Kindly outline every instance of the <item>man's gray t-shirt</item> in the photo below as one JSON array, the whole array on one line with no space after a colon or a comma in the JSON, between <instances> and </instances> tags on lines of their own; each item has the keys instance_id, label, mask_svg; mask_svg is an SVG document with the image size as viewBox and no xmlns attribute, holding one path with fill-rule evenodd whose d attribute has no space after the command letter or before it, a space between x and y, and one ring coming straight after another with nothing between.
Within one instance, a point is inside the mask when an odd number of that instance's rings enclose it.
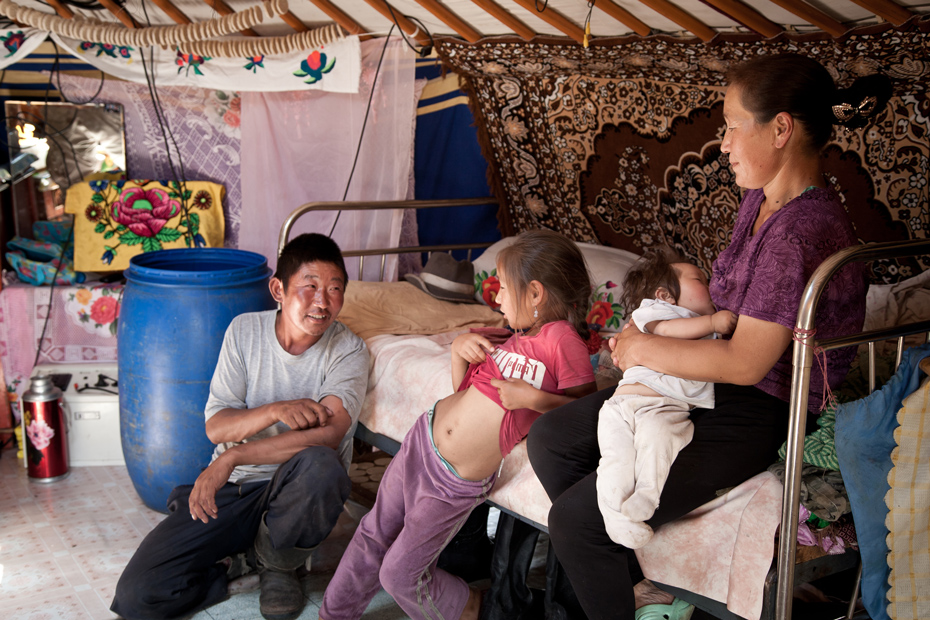
<instances>
[{"instance_id":1,"label":"man's gray t-shirt","mask_svg":"<svg viewBox=\"0 0 930 620\"><path fill-rule=\"evenodd\" d=\"M369 363L369 355L363 340L340 323L334 322L314 345L300 355L291 355L281 347L275 334L276 309L262 312L242 314L234 319L227 330L211 385L205 412L206 420L225 408L250 409L274 402L307 398L318 402L328 395L338 397L351 417L352 424L339 446L339 454L347 470L352 456L352 439L367 387ZM237 466L228 481L235 482L242 478L269 479L278 468L278 464ZM245 440L250 441L271 437L290 429L286 424L278 422ZM214 459L238 443L228 442L217 445L213 455Z\"/></svg>"}]
</instances>

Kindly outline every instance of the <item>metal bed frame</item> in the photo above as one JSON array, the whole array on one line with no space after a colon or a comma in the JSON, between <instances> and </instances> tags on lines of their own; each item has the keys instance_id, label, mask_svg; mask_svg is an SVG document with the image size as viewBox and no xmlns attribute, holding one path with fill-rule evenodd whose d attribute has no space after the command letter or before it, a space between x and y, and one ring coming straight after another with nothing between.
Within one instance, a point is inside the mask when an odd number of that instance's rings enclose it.
<instances>
[{"instance_id":1,"label":"metal bed frame","mask_svg":"<svg viewBox=\"0 0 930 620\"><path fill-rule=\"evenodd\" d=\"M896 368L901 363L905 336L924 333L930 341L930 320L923 321L836 338L818 340L812 336L817 304L831 277L848 263L930 254L930 240L919 239L854 246L839 251L824 261L811 277L803 293L794 332L792 385L789 406L788 450L786 456L785 485L777 555L764 585L763 619L792 620L793 586L859 566L846 618L853 619L862 575L862 567L857 552L848 551L843 555L822 557L796 565L796 555L804 434L806 427L809 383L815 350L832 350L848 346L869 345L869 392L876 390L875 361L875 343L897 338ZM327 210L366 210L474 206L499 203L493 198L451 200L364 202L312 202L295 209L283 224L279 238L278 253L283 249L295 221L307 212ZM489 247L490 243L479 243L345 251L345 257L360 257L359 272L361 278L364 256L381 256L381 278L383 282L386 256L390 254L461 250L469 250ZM664 589L721 618L739 618L726 609L726 605L666 584L656 584ZM399 448L399 442L372 432L359 423L356 437L393 455ZM545 532L545 527L514 515Z\"/></svg>"}]
</instances>

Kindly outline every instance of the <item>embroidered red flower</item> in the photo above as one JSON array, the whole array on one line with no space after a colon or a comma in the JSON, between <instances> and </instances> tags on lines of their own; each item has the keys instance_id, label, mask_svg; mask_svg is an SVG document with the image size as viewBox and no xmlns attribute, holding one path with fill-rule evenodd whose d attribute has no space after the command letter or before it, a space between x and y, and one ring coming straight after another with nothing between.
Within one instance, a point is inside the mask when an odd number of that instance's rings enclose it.
<instances>
[{"instance_id":1,"label":"embroidered red flower","mask_svg":"<svg viewBox=\"0 0 930 620\"><path fill-rule=\"evenodd\" d=\"M481 283L482 298L486 304L492 308L496 309L500 307L500 305L496 300L498 294L500 289L500 283L497 276L490 276Z\"/></svg>"},{"instance_id":2,"label":"embroidered red flower","mask_svg":"<svg viewBox=\"0 0 930 620\"><path fill-rule=\"evenodd\" d=\"M144 189L140 187L133 187L123 191L119 201L114 202L112 206L112 217L116 222L125 226L132 232L141 237L155 237L170 219L180 211L180 204L177 200L170 198L168 191L161 188Z\"/></svg>"},{"instance_id":3,"label":"embroidered red flower","mask_svg":"<svg viewBox=\"0 0 930 620\"><path fill-rule=\"evenodd\" d=\"M91 318L96 324L103 325L107 325L117 318L119 313L119 305L114 298L107 296L100 296L92 305L90 311Z\"/></svg>"},{"instance_id":4,"label":"embroidered red flower","mask_svg":"<svg viewBox=\"0 0 930 620\"><path fill-rule=\"evenodd\" d=\"M610 303L606 301L595 301L593 303L586 320L588 324L595 324L604 327L607 323L614 313Z\"/></svg>"},{"instance_id":5,"label":"embroidered red flower","mask_svg":"<svg viewBox=\"0 0 930 620\"><path fill-rule=\"evenodd\" d=\"M99 206L95 204L90 204L85 210L85 215L88 220L92 222L96 222L103 216L103 212Z\"/></svg>"},{"instance_id":6,"label":"embroidered red flower","mask_svg":"<svg viewBox=\"0 0 930 620\"><path fill-rule=\"evenodd\" d=\"M205 190L201 190L196 194L194 196L193 201L193 205L203 210L209 209L212 205L212 198L209 192Z\"/></svg>"},{"instance_id":7,"label":"embroidered red flower","mask_svg":"<svg viewBox=\"0 0 930 620\"><path fill-rule=\"evenodd\" d=\"M230 109L226 111L223 118L227 125L234 127L239 127L241 121L240 116L238 111Z\"/></svg>"}]
</instances>

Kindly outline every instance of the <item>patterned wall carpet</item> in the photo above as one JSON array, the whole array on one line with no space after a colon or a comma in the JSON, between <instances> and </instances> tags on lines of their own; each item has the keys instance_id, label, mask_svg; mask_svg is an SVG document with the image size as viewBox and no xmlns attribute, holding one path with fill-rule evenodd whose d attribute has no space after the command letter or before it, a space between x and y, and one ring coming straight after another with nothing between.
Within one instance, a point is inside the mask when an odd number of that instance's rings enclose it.
<instances>
[{"instance_id":1,"label":"patterned wall carpet","mask_svg":"<svg viewBox=\"0 0 930 620\"><path fill-rule=\"evenodd\" d=\"M798 51L823 63L841 86L848 86L856 76L882 71L894 81L894 98L872 126L854 132L838 129L824 154L828 178L844 199L861 240L865 242L927 237L930 232L930 187L930 96L926 82L930 74L930 18L916 17L897 29L889 24L860 28L838 42L819 35L783 35L765 42L753 35L720 35L709 44L663 37L603 39L587 49L563 39L543 38L529 42L505 37L474 45L451 39L438 40L438 50L446 66L460 75L469 93L495 190L505 205L501 224L507 233L538 227L557 229L573 238L640 252L655 243L673 244L707 269L727 244L741 194L720 148L723 127L722 108L727 66L756 55ZM894 282L922 271L930 262L907 259L873 265L875 282Z\"/></svg>"}]
</instances>

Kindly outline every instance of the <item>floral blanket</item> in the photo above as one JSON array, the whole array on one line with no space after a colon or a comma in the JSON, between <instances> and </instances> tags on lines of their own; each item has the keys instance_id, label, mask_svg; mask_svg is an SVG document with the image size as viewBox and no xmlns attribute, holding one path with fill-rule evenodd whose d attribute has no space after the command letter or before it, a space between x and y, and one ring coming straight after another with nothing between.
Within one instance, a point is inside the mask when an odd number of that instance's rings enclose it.
<instances>
[{"instance_id":1,"label":"floral blanket","mask_svg":"<svg viewBox=\"0 0 930 620\"><path fill-rule=\"evenodd\" d=\"M68 189L65 211L75 215L75 270L96 272L127 269L132 255L164 249L191 247L223 247L225 221L221 206L225 189L219 184L204 182L185 182L139 180L133 181L94 180L76 184Z\"/></svg>"}]
</instances>

